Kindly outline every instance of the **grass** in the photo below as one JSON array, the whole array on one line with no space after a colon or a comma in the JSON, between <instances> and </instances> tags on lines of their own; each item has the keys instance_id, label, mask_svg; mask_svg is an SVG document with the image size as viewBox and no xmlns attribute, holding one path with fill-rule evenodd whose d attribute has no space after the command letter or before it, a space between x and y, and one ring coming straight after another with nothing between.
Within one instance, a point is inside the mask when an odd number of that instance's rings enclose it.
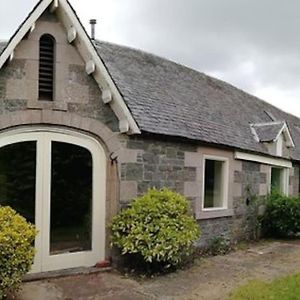
<instances>
[{"instance_id":1,"label":"grass","mask_svg":"<svg viewBox=\"0 0 300 300\"><path fill-rule=\"evenodd\" d=\"M239 288L232 293L229 300L300 300L300 273L298 274L278 279L269 283L257 280L250 281L248 284Z\"/></svg>"}]
</instances>

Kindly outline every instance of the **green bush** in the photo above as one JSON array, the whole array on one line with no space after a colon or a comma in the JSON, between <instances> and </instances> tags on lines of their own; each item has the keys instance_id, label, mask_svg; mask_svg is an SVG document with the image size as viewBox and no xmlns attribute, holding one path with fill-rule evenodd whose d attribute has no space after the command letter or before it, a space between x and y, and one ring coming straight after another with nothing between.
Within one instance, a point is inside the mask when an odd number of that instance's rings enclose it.
<instances>
[{"instance_id":1,"label":"green bush","mask_svg":"<svg viewBox=\"0 0 300 300\"><path fill-rule=\"evenodd\" d=\"M179 194L166 189L158 190L150 188L146 194L134 200L129 207L121 211L113 220L111 228L112 230L112 244L120 249L122 254L135 254L141 257L145 263L156 264L167 266L176 266L182 262L182 260L192 254L193 243L200 237L200 230L194 218L188 215L188 200Z\"/></svg>"},{"instance_id":2,"label":"green bush","mask_svg":"<svg viewBox=\"0 0 300 300\"><path fill-rule=\"evenodd\" d=\"M284 196L277 192L272 192L267 202L266 209L262 222L263 230L266 234L272 236L285 237L294 236L300 232L300 198Z\"/></svg>"},{"instance_id":3,"label":"green bush","mask_svg":"<svg viewBox=\"0 0 300 300\"><path fill-rule=\"evenodd\" d=\"M26 220L9 207L0 206L0 300L5 299L7 294L17 290L21 284L22 276L28 272L33 262L34 254L34 250L33 243L36 235L36 231L34 226L26 222Z\"/></svg>"}]
</instances>

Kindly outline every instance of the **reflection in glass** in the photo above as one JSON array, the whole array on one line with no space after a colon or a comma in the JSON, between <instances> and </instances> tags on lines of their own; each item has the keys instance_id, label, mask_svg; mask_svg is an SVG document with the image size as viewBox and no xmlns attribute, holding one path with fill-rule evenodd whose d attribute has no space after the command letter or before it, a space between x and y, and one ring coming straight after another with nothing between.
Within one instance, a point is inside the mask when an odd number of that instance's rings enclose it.
<instances>
[{"instance_id":1,"label":"reflection in glass","mask_svg":"<svg viewBox=\"0 0 300 300\"><path fill-rule=\"evenodd\" d=\"M30 222L34 224L35 222L35 196L36 174L36 141L31 141L29 142L21 142L5 146L0 149L0 205L5 206L10 206L23 216Z\"/></svg>"},{"instance_id":2,"label":"reflection in glass","mask_svg":"<svg viewBox=\"0 0 300 300\"><path fill-rule=\"evenodd\" d=\"M283 169L279 168L276 168L272 167L271 172L271 186L274 190L279 192L283 192L283 185L282 187L283 179Z\"/></svg>"},{"instance_id":3,"label":"reflection in glass","mask_svg":"<svg viewBox=\"0 0 300 300\"><path fill-rule=\"evenodd\" d=\"M58 254L91 250L91 237L92 229L91 223L92 197L92 157L89 151L84 148L71 144L56 142L52 142L52 159L51 182L51 218L50 251L52 255Z\"/></svg>"},{"instance_id":4,"label":"reflection in glass","mask_svg":"<svg viewBox=\"0 0 300 300\"><path fill-rule=\"evenodd\" d=\"M219 208L223 206L223 175L224 161L218 161L207 159L205 161L205 183L204 204L204 208Z\"/></svg>"}]
</instances>

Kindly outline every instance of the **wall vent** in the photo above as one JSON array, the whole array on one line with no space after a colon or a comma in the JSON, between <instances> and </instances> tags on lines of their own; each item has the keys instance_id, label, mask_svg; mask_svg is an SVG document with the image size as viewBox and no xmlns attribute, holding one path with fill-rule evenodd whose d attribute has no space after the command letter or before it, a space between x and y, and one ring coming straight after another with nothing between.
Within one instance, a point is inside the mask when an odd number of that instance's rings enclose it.
<instances>
[{"instance_id":1,"label":"wall vent","mask_svg":"<svg viewBox=\"0 0 300 300\"><path fill-rule=\"evenodd\" d=\"M39 71L39 100L53 101L54 87L54 68L55 44L55 40L50 34L45 34L40 38L40 42Z\"/></svg>"}]
</instances>

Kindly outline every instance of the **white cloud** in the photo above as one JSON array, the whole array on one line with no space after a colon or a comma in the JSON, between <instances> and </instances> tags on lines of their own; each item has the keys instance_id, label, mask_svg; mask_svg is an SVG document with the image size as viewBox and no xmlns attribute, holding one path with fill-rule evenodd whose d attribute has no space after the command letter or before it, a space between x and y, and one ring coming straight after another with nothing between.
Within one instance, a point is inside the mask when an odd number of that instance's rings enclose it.
<instances>
[{"instance_id":1,"label":"white cloud","mask_svg":"<svg viewBox=\"0 0 300 300\"><path fill-rule=\"evenodd\" d=\"M298 116L300 117L300 101L299 97L300 93L300 88L298 89L295 88L294 90L290 91L279 89L275 86L270 86L266 87L262 87L253 92L258 97L267 101L271 103L285 111Z\"/></svg>"}]
</instances>

